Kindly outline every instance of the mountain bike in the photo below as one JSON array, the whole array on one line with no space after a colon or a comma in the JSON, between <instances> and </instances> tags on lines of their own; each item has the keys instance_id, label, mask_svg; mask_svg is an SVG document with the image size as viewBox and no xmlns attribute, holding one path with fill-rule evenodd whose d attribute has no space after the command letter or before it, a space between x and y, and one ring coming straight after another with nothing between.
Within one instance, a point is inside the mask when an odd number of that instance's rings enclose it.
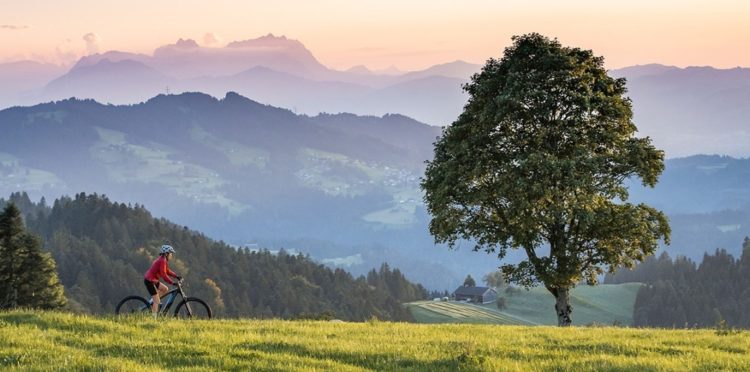
<instances>
[{"instance_id":1,"label":"mountain bike","mask_svg":"<svg viewBox=\"0 0 750 372\"><path fill-rule=\"evenodd\" d=\"M213 316L210 307L203 300L196 298L187 296L183 289L181 280L178 280L174 288L163 296L160 304L158 313L161 315L167 315L171 307L174 303L178 295L181 296L181 300L176 307L174 313L174 317L198 319L209 319ZM140 296L134 295L126 297L117 304L115 311L115 315L142 315L151 314L151 302Z\"/></svg>"}]
</instances>

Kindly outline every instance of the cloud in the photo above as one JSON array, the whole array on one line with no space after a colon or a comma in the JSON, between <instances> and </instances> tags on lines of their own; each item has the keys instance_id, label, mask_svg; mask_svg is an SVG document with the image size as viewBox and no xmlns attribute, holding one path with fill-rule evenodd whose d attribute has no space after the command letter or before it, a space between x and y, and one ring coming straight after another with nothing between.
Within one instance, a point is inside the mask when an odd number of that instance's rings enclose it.
<instances>
[{"instance_id":1,"label":"cloud","mask_svg":"<svg viewBox=\"0 0 750 372\"><path fill-rule=\"evenodd\" d=\"M25 29L29 28L28 26L24 25L16 25L2 24L4 25L0 25L0 29L17 30Z\"/></svg>"},{"instance_id":2,"label":"cloud","mask_svg":"<svg viewBox=\"0 0 750 372\"><path fill-rule=\"evenodd\" d=\"M90 32L86 34L81 38L86 42L86 47L88 54L93 54L98 53L99 49L99 45L98 45L101 39L100 38L96 33Z\"/></svg>"},{"instance_id":3,"label":"cloud","mask_svg":"<svg viewBox=\"0 0 750 372\"><path fill-rule=\"evenodd\" d=\"M222 41L219 37L212 33L206 33L203 38L203 41L204 45L209 46L215 45L220 43Z\"/></svg>"}]
</instances>

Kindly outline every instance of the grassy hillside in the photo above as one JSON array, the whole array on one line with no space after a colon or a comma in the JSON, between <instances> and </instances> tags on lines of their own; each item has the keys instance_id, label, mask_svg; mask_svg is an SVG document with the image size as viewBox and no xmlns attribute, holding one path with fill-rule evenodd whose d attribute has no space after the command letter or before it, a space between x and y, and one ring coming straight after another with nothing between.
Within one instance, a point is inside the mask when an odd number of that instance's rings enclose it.
<instances>
[{"instance_id":1,"label":"grassy hillside","mask_svg":"<svg viewBox=\"0 0 750 372\"><path fill-rule=\"evenodd\" d=\"M420 323L463 323L486 324L530 325L534 324L523 318L511 315L506 312L501 312L497 310L476 305L457 302L447 302L419 301L407 304L414 318Z\"/></svg>"},{"instance_id":2,"label":"grassy hillside","mask_svg":"<svg viewBox=\"0 0 750 372\"><path fill-rule=\"evenodd\" d=\"M721 335L712 330L668 330L612 328L571 328L452 324L433 325L379 322L351 323L311 321L247 320L192 321L137 319L120 320L106 317L76 316L70 314L15 311L0 313L0 370L48 369L167 370L325 370L350 371L377 370L572 370L750 370L750 331Z\"/></svg>"},{"instance_id":3,"label":"grassy hillside","mask_svg":"<svg viewBox=\"0 0 750 372\"><path fill-rule=\"evenodd\" d=\"M499 311L495 303L479 305L451 302L442 302L422 301L409 304L409 308L416 321L422 323L532 324L557 325L557 320L554 310L554 299L545 288L535 287L527 291L522 289L511 293L501 291L500 296L506 298L506 309ZM627 283L614 285L578 286L571 291L571 302L573 309L573 323L577 325L618 323L629 326L633 321L633 307L640 283Z\"/></svg>"}]
</instances>

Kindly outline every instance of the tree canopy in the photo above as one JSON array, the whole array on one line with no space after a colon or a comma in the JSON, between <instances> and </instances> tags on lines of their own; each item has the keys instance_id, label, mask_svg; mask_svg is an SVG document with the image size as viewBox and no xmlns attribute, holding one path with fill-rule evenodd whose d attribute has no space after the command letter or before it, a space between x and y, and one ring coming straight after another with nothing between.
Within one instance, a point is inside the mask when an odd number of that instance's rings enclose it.
<instances>
[{"instance_id":1,"label":"tree canopy","mask_svg":"<svg viewBox=\"0 0 750 372\"><path fill-rule=\"evenodd\" d=\"M446 243L453 248L458 240L470 240L475 243L474 250L495 254L502 260L510 249L520 249L526 252L526 259L517 264L503 264L502 269L506 280L528 286L540 282L557 298L555 306L560 326L571 324L568 289L583 280L595 285L598 275L624 265L631 266L654 252L659 239L669 240L670 229L665 214L647 205L629 203L624 180L637 176L645 186L653 187L663 169L664 153L652 146L650 138L637 138L630 100L626 96L626 80L609 77L603 66L603 58L593 55L592 51L562 46L558 41L535 33L515 37L501 59L490 59L464 88L469 94L468 102L459 118L447 128L435 144L434 159L428 163L422 186L428 211L432 216L430 231L437 243Z\"/></svg>"},{"instance_id":2,"label":"tree canopy","mask_svg":"<svg viewBox=\"0 0 750 372\"><path fill-rule=\"evenodd\" d=\"M472 287L476 286L476 282L475 281L471 275L467 275L467 276L464 281L463 286L467 286Z\"/></svg>"}]
</instances>

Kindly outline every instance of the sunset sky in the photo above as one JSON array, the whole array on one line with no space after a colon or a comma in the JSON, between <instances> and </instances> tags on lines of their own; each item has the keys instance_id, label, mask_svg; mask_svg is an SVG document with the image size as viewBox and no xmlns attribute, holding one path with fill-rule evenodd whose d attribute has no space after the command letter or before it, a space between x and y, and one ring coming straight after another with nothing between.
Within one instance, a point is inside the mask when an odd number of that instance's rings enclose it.
<instances>
[{"instance_id":1,"label":"sunset sky","mask_svg":"<svg viewBox=\"0 0 750 372\"><path fill-rule=\"evenodd\" d=\"M324 64L332 68L343 69L362 64L374 69L382 69L393 65L403 70L412 70L459 59L482 64L487 58L500 56L512 35L535 32L559 38L563 44L594 50L596 54L603 55L609 68L648 63L659 63L678 66L707 65L724 68L740 66L750 68L750 1L633 0L625 2L590 0L560 1L555 0L467 1L444 0L418 1L363 1L341 0L306 1L155 0L103 1L0 0L0 62L31 59L57 63L70 63L82 56L96 51L119 50L150 54L156 47L174 42L179 38L193 38L201 45L219 47L231 41L250 39L271 33L299 40Z\"/></svg>"}]
</instances>

